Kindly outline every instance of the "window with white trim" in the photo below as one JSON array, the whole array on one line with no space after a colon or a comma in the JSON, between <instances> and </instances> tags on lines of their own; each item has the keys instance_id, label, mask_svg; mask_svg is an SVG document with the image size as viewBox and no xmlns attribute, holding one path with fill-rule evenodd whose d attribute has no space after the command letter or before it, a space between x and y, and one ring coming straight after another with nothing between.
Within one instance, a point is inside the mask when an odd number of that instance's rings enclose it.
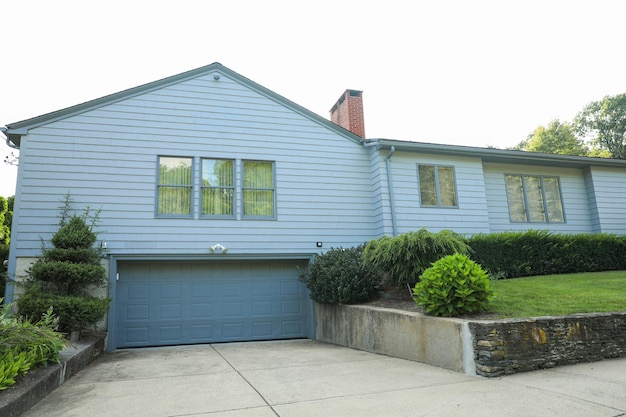
<instances>
[{"instance_id":1,"label":"window with white trim","mask_svg":"<svg viewBox=\"0 0 626 417\"><path fill-rule=\"evenodd\" d=\"M510 218L511 222L563 223L565 219L560 188L559 177L509 174L505 174L506 189Z\"/></svg>"}]
</instances>

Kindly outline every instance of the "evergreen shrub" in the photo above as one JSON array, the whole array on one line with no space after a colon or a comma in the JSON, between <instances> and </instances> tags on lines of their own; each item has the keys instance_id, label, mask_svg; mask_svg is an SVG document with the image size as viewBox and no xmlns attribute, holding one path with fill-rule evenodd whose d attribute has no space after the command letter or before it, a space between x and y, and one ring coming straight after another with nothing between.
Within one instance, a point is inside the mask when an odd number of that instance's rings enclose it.
<instances>
[{"instance_id":1,"label":"evergreen shrub","mask_svg":"<svg viewBox=\"0 0 626 417\"><path fill-rule=\"evenodd\" d=\"M387 236L368 242L364 250L363 255L365 260L379 270L381 274L388 274L391 280L399 284L408 284L413 285L418 281L421 274L435 262L444 257L456 253L469 254L471 249L462 236L449 230L444 230L434 233L424 228L414 232L410 232L394 237Z\"/></svg>"},{"instance_id":2,"label":"evergreen shrub","mask_svg":"<svg viewBox=\"0 0 626 417\"><path fill-rule=\"evenodd\" d=\"M603 271L608 270L621 270L626 269L626 236L618 236L611 234L557 234L546 231L531 230L523 232L509 232L475 235L466 239L466 243L472 248L472 259L479 263L494 276L506 278L540 275Z\"/></svg>"},{"instance_id":3,"label":"evergreen shrub","mask_svg":"<svg viewBox=\"0 0 626 417\"><path fill-rule=\"evenodd\" d=\"M329 304L352 304L367 301L376 297L380 283L380 277L373 268L362 259L363 245L360 246L346 249L342 248L332 248L321 255L317 255L307 268L299 271L300 278L307 286L310 291L311 298L317 302Z\"/></svg>"},{"instance_id":4,"label":"evergreen shrub","mask_svg":"<svg viewBox=\"0 0 626 417\"><path fill-rule=\"evenodd\" d=\"M92 230L98 219L98 212L92 215L88 208L82 215L74 214L70 215L70 199L68 194L65 198L65 203L60 216L59 228L50 240L54 248L47 248L42 244L42 258L32 265L28 271L29 276L25 283L24 293L18 299L17 303L20 314L30 317L39 317L52 306L59 319L60 331L69 332L95 326L106 314L110 299L90 296L91 289L106 286L106 270L100 263L103 257L103 250L94 246L98 235Z\"/></svg>"}]
</instances>

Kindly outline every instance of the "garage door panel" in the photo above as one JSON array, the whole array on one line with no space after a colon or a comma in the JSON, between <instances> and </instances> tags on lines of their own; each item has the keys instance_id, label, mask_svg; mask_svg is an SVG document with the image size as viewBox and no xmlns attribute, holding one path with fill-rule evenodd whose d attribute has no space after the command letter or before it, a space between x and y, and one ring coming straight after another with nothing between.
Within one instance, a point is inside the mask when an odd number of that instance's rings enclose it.
<instances>
[{"instance_id":1,"label":"garage door panel","mask_svg":"<svg viewBox=\"0 0 626 417\"><path fill-rule=\"evenodd\" d=\"M240 262L220 263L198 262L118 262L119 278L117 285L115 334L117 347L146 346L289 338L308 337L310 308L306 287L298 281L296 265L303 266L295 262Z\"/></svg>"},{"instance_id":2,"label":"garage door panel","mask_svg":"<svg viewBox=\"0 0 626 417\"><path fill-rule=\"evenodd\" d=\"M288 337L292 335L296 335L299 334L304 331L302 322L299 320L284 320L282 323L282 333L286 335Z\"/></svg>"},{"instance_id":3,"label":"garage door panel","mask_svg":"<svg viewBox=\"0 0 626 417\"><path fill-rule=\"evenodd\" d=\"M201 303L195 303L191 304L191 319L196 320L210 319L215 316L214 311L215 305L213 301L213 303L207 302Z\"/></svg>"},{"instance_id":4,"label":"garage door panel","mask_svg":"<svg viewBox=\"0 0 626 417\"><path fill-rule=\"evenodd\" d=\"M125 329L123 333L127 346L140 345L145 345L149 340L149 331L148 326L144 326L136 327L130 326Z\"/></svg>"}]
</instances>

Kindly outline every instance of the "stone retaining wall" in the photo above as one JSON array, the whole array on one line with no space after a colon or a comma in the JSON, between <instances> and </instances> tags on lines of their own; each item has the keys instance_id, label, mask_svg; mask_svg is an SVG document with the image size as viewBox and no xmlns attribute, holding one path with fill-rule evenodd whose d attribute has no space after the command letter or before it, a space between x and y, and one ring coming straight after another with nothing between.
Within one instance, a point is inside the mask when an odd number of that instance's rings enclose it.
<instances>
[{"instance_id":1,"label":"stone retaining wall","mask_svg":"<svg viewBox=\"0 0 626 417\"><path fill-rule=\"evenodd\" d=\"M331 305L315 303L316 339L327 342L358 349L421 362L457 371L490 377L583 362L626 356L626 313L602 313L528 319L516 319L477 321L433 317L417 313L377 307L354 305Z\"/></svg>"},{"instance_id":2,"label":"stone retaining wall","mask_svg":"<svg viewBox=\"0 0 626 417\"><path fill-rule=\"evenodd\" d=\"M602 359L626 356L626 313L598 313L594 314L576 315L558 317L545 317L530 319L516 319L496 321L480 321L468 322L472 334L477 374L490 377L583 362L597 361Z\"/></svg>"}]
</instances>

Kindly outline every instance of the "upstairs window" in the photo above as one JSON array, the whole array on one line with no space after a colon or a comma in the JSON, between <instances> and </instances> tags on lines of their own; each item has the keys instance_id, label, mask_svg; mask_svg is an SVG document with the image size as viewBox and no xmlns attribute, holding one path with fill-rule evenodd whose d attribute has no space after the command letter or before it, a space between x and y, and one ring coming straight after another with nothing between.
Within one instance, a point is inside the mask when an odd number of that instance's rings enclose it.
<instances>
[{"instance_id":1,"label":"upstairs window","mask_svg":"<svg viewBox=\"0 0 626 417\"><path fill-rule=\"evenodd\" d=\"M433 207L458 207L457 195L456 194L455 175L454 168L449 166L427 165L418 165L418 174L420 194L420 201L422 206Z\"/></svg>"},{"instance_id":2,"label":"upstairs window","mask_svg":"<svg viewBox=\"0 0 626 417\"><path fill-rule=\"evenodd\" d=\"M192 170L193 162L192 158L170 157L159 157L159 175L157 189L157 211L158 215L166 215L191 216L192 188Z\"/></svg>"},{"instance_id":3,"label":"upstairs window","mask_svg":"<svg viewBox=\"0 0 626 417\"><path fill-rule=\"evenodd\" d=\"M202 159L201 196L201 214L208 216L234 216L235 202L234 161L221 159Z\"/></svg>"},{"instance_id":4,"label":"upstairs window","mask_svg":"<svg viewBox=\"0 0 626 417\"><path fill-rule=\"evenodd\" d=\"M242 184L243 202L243 217L275 217L275 195L274 166L273 162L261 161L247 161L243 160L243 180Z\"/></svg>"},{"instance_id":5,"label":"upstairs window","mask_svg":"<svg viewBox=\"0 0 626 417\"><path fill-rule=\"evenodd\" d=\"M511 222L564 223L565 219L560 190L560 185L558 177L552 177L505 174L507 197Z\"/></svg>"}]
</instances>

